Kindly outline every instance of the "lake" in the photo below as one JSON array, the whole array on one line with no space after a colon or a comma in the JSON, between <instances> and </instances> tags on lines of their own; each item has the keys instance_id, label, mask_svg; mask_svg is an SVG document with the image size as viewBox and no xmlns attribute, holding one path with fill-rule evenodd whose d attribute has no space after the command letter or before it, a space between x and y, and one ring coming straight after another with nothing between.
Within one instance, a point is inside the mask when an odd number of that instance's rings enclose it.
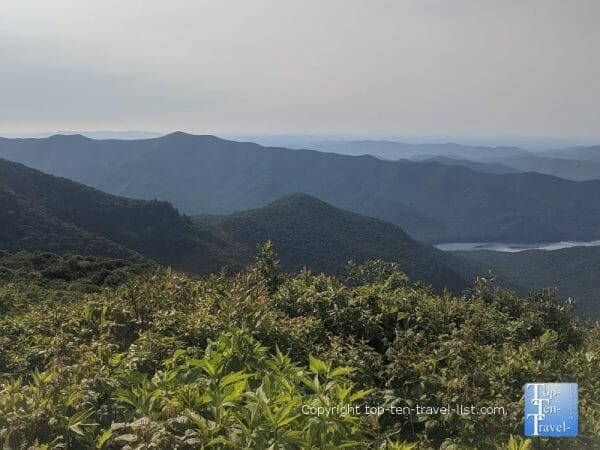
<instances>
[{"instance_id":1,"label":"lake","mask_svg":"<svg viewBox=\"0 0 600 450\"><path fill-rule=\"evenodd\" d=\"M520 243L494 243L490 242L478 243L469 242L443 243L435 245L436 248L445 251L472 250L488 250L504 252L518 252L536 249L550 251L573 247L583 246L587 247L594 246L600 246L600 240L593 240L591 241L564 241L549 243L526 244Z\"/></svg>"}]
</instances>

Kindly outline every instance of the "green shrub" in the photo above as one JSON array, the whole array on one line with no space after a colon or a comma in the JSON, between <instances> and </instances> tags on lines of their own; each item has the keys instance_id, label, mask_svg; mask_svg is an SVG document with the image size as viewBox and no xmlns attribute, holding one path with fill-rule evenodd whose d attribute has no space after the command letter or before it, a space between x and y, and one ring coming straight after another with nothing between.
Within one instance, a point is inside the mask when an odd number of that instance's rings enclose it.
<instances>
[{"instance_id":1,"label":"green shrub","mask_svg":"<svg viewBox=\"0 0 600 450\"><path fill-rule=\"evenodd\" d=\"M129 277L117 287L89 293L17 281L0 286L0 298L8 311L0 319L0 448L183 448L421 448L468 449L527 448L527 442L514 438L522 433L523 383L535 380L579 382L581 438L544 441L545 448L597 448L600 429L598 360L600 356L600 325L579 324L567 306L556 304L551 292L539 291L523 299L494 285L493 280L480 279L463 296L437 295L423 287L410 284L396 265L377 262L351 266L348 276L344 278L302 272L296 275L279 275L272 252L264 247L255 267L234 275L217 274L198 280L166 270ZM506 415L400 415L332 414L305 414L303 408L379 405L386 407L445 404L504 407ZM44 265L49 256L41 256L35 264ZM68 269L74 272L81 261Z\"/></svg>"}]
</instances>

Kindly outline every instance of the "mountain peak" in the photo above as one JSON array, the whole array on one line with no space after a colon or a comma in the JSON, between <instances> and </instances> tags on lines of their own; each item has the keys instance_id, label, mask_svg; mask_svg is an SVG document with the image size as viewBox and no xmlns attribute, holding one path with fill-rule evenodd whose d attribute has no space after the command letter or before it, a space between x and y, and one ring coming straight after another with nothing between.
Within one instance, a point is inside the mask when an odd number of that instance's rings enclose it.
<instances>
[{"instance_id":1,"label":"mountain peak","mask_svg":"<svg viewBox=\"0 0 600 450\"><path fill-rule=\"evenodd\" d=\"M203 139L208 139L223 140L217 136L211 135L201 135L188 133L181 131L174 131L158 138L159 139L178 139L183 140L200 139L205 140Z\"/></svg>"},{"instance_id":2,"label":"mountain peak","mask_svg":"<svg viewBox=\"0 0 600 450\"><path fill-rule=\"evenodd\" d=\"M63 134L59 133L48 137L49 140L58 141L76 141L83 140L88 141L92 140L92 139L78 133L72 134Z\"/></svg>"},{"instance_id":3,"label":"mountain peak","mask_svg":"<svg viewBox=\"0 0 600 450\"><path fill-rule=\"evenodd\" d=\"M232 142L214 135L210 135L192 134L180 131L176 131L154 139L163 142L173 144L180 146L189 146L189 148L194 148L200 145L218 145Z\"/></svg>"},{"instance_id":4,"label":"mountain peak","mask_svg":"<svg viewBox=\"0 0 600 450\"><path fill-rule=\"evenodd\" d=\"M180 137L190 137L195 136L195 135L181 131L175 131L162 136L161 138Z\"/></svg>"},{"instance_id":5,"label":"mountain peak","mask_svg":"<svg viewBox=\"0 0 600 450\"><path fill-rule=\"evenodd\" d=\"M321 207L328 207L333 208L333 206L311 195L300 192L296 192L275 200L265 207L277 207L286 206L303 207L317 205Z\"/></svg>"},{"instance_id":6,"label":"mountain peak","mask_svg":"<svg viewBox=\"0 0 600 450\"><path fill-rule=\"evenodd\" d=\"M372 259L380 259L397 262L411 279L424 281L438 288L447 287L457 292L467 285L463 277L452 268L444 254L415 242L399 227L381 220L356 214L336 207L313 196L301 193L293 193L260 208L241 212L215 219L197 218L198 224L205 220L213 226L217 225L233 242L239 242L242 248L254 248L257 243L272 240L284 266L284 270L295 271L304 266L318 272L345 274L347 261L353 261L360 263Z\"/></svg>"}]
</instances>

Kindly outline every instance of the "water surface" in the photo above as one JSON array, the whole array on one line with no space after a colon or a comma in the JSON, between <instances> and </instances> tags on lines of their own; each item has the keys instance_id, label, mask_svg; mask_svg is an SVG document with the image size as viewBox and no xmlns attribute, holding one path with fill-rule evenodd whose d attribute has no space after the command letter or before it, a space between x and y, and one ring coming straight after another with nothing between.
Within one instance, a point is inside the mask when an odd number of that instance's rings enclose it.
<instances>
[{"instance_id":1,"label":"water surface","mask_svg":"<svg viewBox=\"0 0 600 450\"><path fill-rule=\"evenodd\" d=\"M533 243L529 244L517 243L507 243L481 242L477 243L473 242L466 242L444 243L435 245L436 248L445 251L470 250L488 250L506 252L518 252L535 249L544 250L548 251L581 246L587 247L596 246L600 246L600 240L593 240L591 241L564 241L549 243Z\"/></svg>"}]
</instances>

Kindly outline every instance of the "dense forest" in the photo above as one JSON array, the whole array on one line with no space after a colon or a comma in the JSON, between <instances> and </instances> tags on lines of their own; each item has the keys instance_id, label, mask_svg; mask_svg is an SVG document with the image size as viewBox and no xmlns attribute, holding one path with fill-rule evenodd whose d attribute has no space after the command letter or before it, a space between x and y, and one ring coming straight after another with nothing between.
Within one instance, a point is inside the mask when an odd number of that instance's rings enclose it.
<instances>
[{"instance_id":1,"label":"dense forest","mask_svg":"<svg viewBox=\"0 0 600 450\"><path fill-rule=\"evenodd\" d=\"M123 263L64 256L47 265L48 254L3 255L0 294L4 311L0 320L0 449L89 449L304 448L461 449L534 448L521 438L523 423L523 383L546 379L579 383L579 438L539 442L549 449L598 448L600 428L598 360L600 356L600 328L574 319L570 305L556 303L549 291L536 291L524 298L496 286L493 279L481 278L461 295L438 294L409 280L396 264L375 261L349 266L345 276L317 275L305 270L292 275L281 271L271 243L264 244L249 269L233 275L222 273L196 279L165 269L127 266ZM399 408L449 404L473 405L475 409L495 407L499 414L391 414ZM61 273L58 278L91 282L96 288L68 290L66 286L46 282L58 276L47 271L53 267ZM351 406L357 408L353 414L317 413ZM37 282L18 274L20 270L39 273ZM118 281L107 283L111 269L120 274Z\"/></svg>"},{"instance_id":2,"label":"dense forest","mask_svg":"<svg viewBox=\"0 0 600 450\"><path fill-rule=\"evenodd\" d=\"M311 196L303 194L294 194L277 200L262 208L221 216L195 218L196 224L212 230L225 241L238 244L236 248L243 249L243 253L239 251L236 257L245 266L252 262L257 242L273 241L277 248L283 271L295 272L305 267L315 272L324 272L328 274L344 274L348 260L361 263L371 259L382 259L397 262L411 278L430 284L441 291L446 288L459 292L466 287L475 270L448 254L415 241L397 226L377 219L363 216L336 208Z\"/></svg>"},{"instance_id":3,"label":"dense forest","mask_svg":"<svg viewBox=\"0 0 600 450\"><path fill-rule=\"evenodd\" d=\"M84 293L96 292L106 287L115 287L135 276L151 272L156 269L158 265L145 261L135 262L128 260L100 258L92 256L68 255L62 255L46 252L22 252L11 254L0 250L0 282L4 284L9 283L20 285L24 283L33 286L37 286L55 291L68 291Z\"/></svg>"},{"instance_id":4,"label":"dense forest","mask_svg":"<svg viewBox=\"0 0 600 450\"><path fill-rule=\"evenodd\" d=\"M583 317L596 319L600 318L599 297L597 284L600 279L600 247L573 247L553 251L537 250L531 250L519 252L502 252L481 250L451 252L460 260L472 262L478 268L480 273L492 271L501 285L512 288L523 295L533 289L544 287L556 288L558 297L564 299L571 298L577 305L576 313Z\"/></svg>"}]
</instances>

